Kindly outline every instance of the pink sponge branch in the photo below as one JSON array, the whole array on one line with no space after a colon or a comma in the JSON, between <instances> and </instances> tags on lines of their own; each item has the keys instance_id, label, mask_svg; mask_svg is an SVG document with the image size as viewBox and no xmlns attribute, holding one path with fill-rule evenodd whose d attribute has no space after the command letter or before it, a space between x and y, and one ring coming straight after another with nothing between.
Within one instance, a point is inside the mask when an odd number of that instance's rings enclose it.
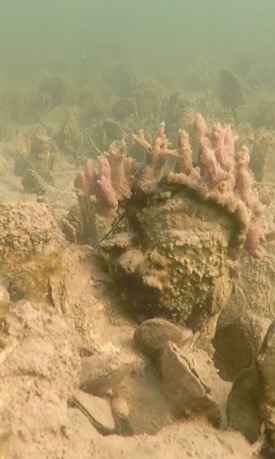
<instances>
[{"instance_id":1,"label":"pink sponge branch","mask_svg":"<svg viewBox=\"0 0 275 459\"><path fill-rule=\"evenodd\" d=\"M253 189L253 179L248 169L248 166L250 159L249 151L247 146L243 145L240 150L236 153L235 158L235 179L236 177L235 190L240 194L241 198L253 212L254 207L259 205L259 197L257 191Z\"/></svg>"},{"instance_id":2,"label":"pink sponge branch","mask_svg":"<svg viewBox=\"0 0 275 459\"><path fill-rule=\"evenodd\" d=\"M94 203L96 211L101 215L111 218L115 216L119 203L130 197L131 193L129 174L131 168L129 164L128 158L126 158L126 143L123 141L117 145L112 143L106 156L99 156L95 164L91 161L87 161L83 172L78 173L75 180L75 190L78 198L86 197L90 203Z\"/></svg>"},{"instance_id":3,"label":"pink sponge branch","mask_svg":"<svg viewBox=\"0 0 275 459\"><path fill-rule=\"evenodd\" d=\"M106 157L100 156L102 157L98 157L98 181L97 179L98 188L97 197L98 201L101 205L101 213L107 216L112 213L112 210L116 211L118 204L118 200L113 186L111 180L111 167L109 162Z\"/></svg>"},{"instance_id":4,"label":"pink sponge branch","mask_svg":"<svg viewBox=\"0 0 275 459\"><path fill-rule=\"evenodd\" d=\"M198 113L195 123L195 131L198 147L199 159L201 167L201 175L206 178L210 186L216 186L222 181L227 179L229 170L231 168L226 169L225 165L227 161L225 149L225 130L218 124L214 125L211 135L208 134L208 130L205 121L202 116Z\"/></svg>"},{"instance_id":5,"label":"pink sponge branch","mask_svg":"<svg viewBox=\"0 0 275 459\"><path fill-rule=\"evenodd\" d=\"M176 172L183 173L189 175L193 168L192 150L189 139L189 136L187 132L183 130L179 130L178 135L178 157L175 168Z\"/></svg>"},{"instance_id":6,"label":"pink sponge branch","mask_svg":"<svg viewBox=\"0 0 275 459\"><path fill-rule=\"evenodd\" d=\"M146 141L143 130L139 130L137 134L133 135L133 139L140 148L142 148L145 153L145 162L139 169L135 178L136 187L144 192L148 192L154 189L157 184L158 184L162 174L163 168L168 157L172 157L176 158L178 154L177 150L171 150L169 147L170 145L164 133L165 124L163 121L159 127L156 135L151 144Z\"/></svg>"},{"instance_id":7,"label":"pink sponge branch","mask_svg":"<svg viewBox=\"0 0 275 459\"><path fill-rule=\"evenodd\" d=\"M131 190L128 178L126 157L127 151L127 147L124 140L118 145L114 144L116 143L111 144L107 154L107 158L110 164L111 172L111 181L117 200L121 201L131 196Z\"/></svg>"},{"instance_id":8,"label":"pink sponge branch","mask_svg":"<svg viewBox=\"0 0 275 459\"><path fill-rule=\"evenodd\" d=\"M218 162L222 167L225 170L229 172L234 168L234 157L235 153L234 144L235 140L230 126L223 127L218 123L213 125L211 136L210 135L212 147L214 148L215 154Z\"/></svg>"},{"instance_id":9,"label":"pink sponge branch","mask_svg":"<svg viewBox=\"0 0 275 459\"><path fill-rule=\"evenodd\" d=\"M78 172L75 179L75 190L78 197L84 197L88 198L96 193L96 185L97 175L93 165L92 161L87 161L84 168L84 172Z\"/></svg>"}]
</instances>

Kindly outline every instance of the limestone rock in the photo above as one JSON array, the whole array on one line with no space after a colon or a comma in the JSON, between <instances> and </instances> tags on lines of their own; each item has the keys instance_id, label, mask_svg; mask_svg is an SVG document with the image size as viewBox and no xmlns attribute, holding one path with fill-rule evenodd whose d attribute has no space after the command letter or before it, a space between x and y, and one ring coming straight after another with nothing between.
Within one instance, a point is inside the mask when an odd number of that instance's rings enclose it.
<instances>
[{"instance_id":1,"label":"limestone rock","mask_svg":"<svg viewBox=\"0 0 275 459\"><path fill-rule=\"evenodd\" d=\"M165 347L161 359L161 370L162 374L161 379L162 387L163 391L169 402L172 410L177 417L191 414L204 415L216 426L220 425L222 421L222 409L223 403L227 389L227 384L220 379L211 361L205 352L198 349L191 349L187 346L180 350L176 345L170 342Z\"/></svg>"},{"instance_id":2,"label":"limestone rock","mask_svg":"<svg viewBox=\"0 0 275 459\"><path fill-rule=\"evenodd\" d=\"M218 322L216 333L213 342L215 349L215 354L214 358L215 366L220 370L220 374L222 378L228 381L232 381L240 371L253 365L254 358L257 354L268 325L269 321L253 314L248 311L242 314L239 310L240 317L236 318L235 312L226 308L222 313Z\"/></svg>"},{"instance_id":3,"label":"limestone rock","mask_svg":"<svg viewBox=\"0 0 275 459\"><path fill-rule=\"evenodd\" d=\"M1 283L0 284L0 307L4 307L7 306L10 300L10 296L8 291L5 286Z\"/></svg>"},{"instance_id":4,"label":"limestone rock","mask_svg":"<svg viewBox=\"0 0 275 459\"><path fill-rule=\"evenodd\" d=\"M8 202L0 204L0 254L1 260L0 275L11 280L10 290L15 298L24 296L31 297L38 300L43 300L47 297L49 290L49 280L51 276L61 270L62 266L61 254L66 244L65 240L53 216L46 205L42 204L26 202Z\"/></svg>"},{"instance_id":5,"label":"limestone rock","mask_svg":"<svg viewBox=\"0 0 275 459\"><path fill-rule=\"evenodd\" d=\"M274 405L275 393L275 320L273 320L269 326L256 361L256 367L259 373L259 379L261 386L261 397L259 400L259 407L260 415L263 421L264 426L265 442L263 447L264 453L268 457L275 457L275 409Z\"/></svg>"},{"instance_id":6,"label":"limestone rock","mask_svg":"<svg viewBox=\"0 0 275 459\"><path fill-rule=\"evenodd\" d=\"M143 322L136 330L134 336L135 341L140 350L153 359L155 359L159 357L165 344L169 341L174 343L180 346L192 338L193 334L190 329L177 326L164 319L157 318L155 319L149 319Z\"/></svg>"},{"instance_id":7,"label":"limestone rock","mask_svg":"<svg viewBox=\"0 0 275 459\"><path fill-rule=\"evenodd\" d=\"M233 383L232 388L228 397L227 406L227 410L228 426L242 433L247 440L251 443L254 443L259 437L262 423L260 418L258 406L258 397L260 388L259 385L258 374L254 366L243 370L238 374Z\"/></svg>"},{"instance_id":8,"label":"limestone rock","mask_svg":"<svg viewBox=\"0 0 275 459\"><path fill-rule=\"evenodd\" d=\"M90 357L82 357L81 362L82 366L80 374L80 388L86 392L96 395L102 395L111 390L121 382L128 372L130 372L134 365L135 361L134 357L125 353L122 353L114 356L106 354L89 356Z\"/></svg>"}]
</instances>

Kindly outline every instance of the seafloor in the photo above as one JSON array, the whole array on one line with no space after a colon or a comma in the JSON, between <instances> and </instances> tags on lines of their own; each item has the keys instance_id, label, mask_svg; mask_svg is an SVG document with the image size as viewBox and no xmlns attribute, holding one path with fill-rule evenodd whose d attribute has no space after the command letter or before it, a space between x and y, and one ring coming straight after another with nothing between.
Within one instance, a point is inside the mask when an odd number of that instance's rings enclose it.
<instances>
[{"instance_id":1,"label":"seafloor","mask_svg":"<svg viewBox=\"0 0 275 459\"><path fill-rule=\"evenodd\" d=\"M204 68L191 69L177 81L166 85L141 73L130 64L106 65L96 72L87 64L75 75L58 73L9 87L3 77L0 90L0 458L41 459L74 458L83 459L142 458L230 458L275 457L275 361L273 357L273 320L275 312L274 184L275 180L275 105L273 72L251 71L251 65L214 72L204 61Z\"/></svg>"}]
</instances>

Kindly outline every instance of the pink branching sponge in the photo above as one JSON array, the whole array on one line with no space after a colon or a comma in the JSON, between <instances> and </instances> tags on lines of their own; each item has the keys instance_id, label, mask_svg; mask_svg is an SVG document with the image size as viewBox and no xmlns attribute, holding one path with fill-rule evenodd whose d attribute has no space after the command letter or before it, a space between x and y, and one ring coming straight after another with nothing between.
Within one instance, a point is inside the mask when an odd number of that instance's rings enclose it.
<instances>
[{"instance_id":1,"label":"pink branching sponge","mask_svg":"<svg viewBox=\"0 0 275 459\"><path fill-rule=\"evenodd\" d=\"M188 133L182 129L178 133L178 144L176 149L172 149L165 133L165 123L161 123L151 144L146 140L142 129L132 136L135 142L144 152L145 156L144 164L135 164L133 160L127 157L127 147L125 142L113 143L106 154L98 157L96 165L88 161L83 172L78 173L75 182L75 187L78 197L85 197L92 203L99 214L109 217L114 217L120 203L125 203L134 195L151 195L158 189L170 187L183 187L202 200L210 202L230 213L235 222L236 231L232 239L230 257L234 259L238 257L244 247L251 255L258 257L263 253L262 243L275 238L275 228L266 228L264 219L265 207L260 201L253 178L249 170L249 150L244 144L239 151L235 151L235 138L230 126L223 127L217 122L209 132L205 120L201 115L197 115L194 127L194 131L198 157L197 165L193 161L194 156L191 146ZM172 158L174 165L167 168L167 158Z\"/></svg>"}]
</instances>

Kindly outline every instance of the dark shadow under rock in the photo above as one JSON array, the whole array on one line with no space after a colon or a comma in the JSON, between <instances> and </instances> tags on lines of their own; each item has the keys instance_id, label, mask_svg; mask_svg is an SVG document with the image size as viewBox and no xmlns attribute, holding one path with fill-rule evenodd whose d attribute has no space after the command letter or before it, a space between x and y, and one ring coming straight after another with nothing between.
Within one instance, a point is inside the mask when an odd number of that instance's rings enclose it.
<instances>
[{"instance_id":1,"label":"dark shadow under rock","mask_svg":"<svg viewBox=\"0 0 275 459\"><path fill-rule=\"evenodd\" d=\"M267 325L266 320L249 313L245 313L242 317L236 318L231 310L233 322L230 322L230 312L224 311L220 317L218 324L216 333L213 342L215 349L214 360L215 366L219 369L220 375L224 380L232 381L240 371L251 366L254 358L258 351ZM225 317L227 314L227 320Z\"/></svg>"}]
</instances>

